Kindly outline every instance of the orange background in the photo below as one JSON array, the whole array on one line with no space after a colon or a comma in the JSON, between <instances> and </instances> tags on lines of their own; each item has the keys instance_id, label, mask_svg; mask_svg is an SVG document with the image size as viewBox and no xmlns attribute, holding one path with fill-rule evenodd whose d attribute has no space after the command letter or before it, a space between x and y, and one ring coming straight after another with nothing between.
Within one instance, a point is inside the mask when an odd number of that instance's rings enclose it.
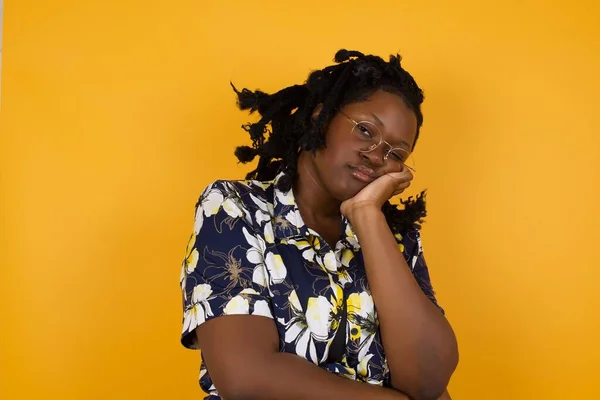
<instances>
[{"instance_id":1,"label":"orange background","mask_svg":"<svg viewBox=\"0 0 600 400\"><path fill-rule=\"evenodd\" d=\"M343 47L384 55L399 51L427 94L424 131L415 155L419 171L412 190L429 188L429 220L424 229L424 241L434 285L460 340L461 363L449 387L454 399L580 399L597 397L600 326L598 227L600 196L599 137L600 5L595 1L365 1L326 2L236 1L78 0L18 0L5 4L0 157L1 185L1 368L0 397L4 399L177 399L202 397L197 385L199 355L179 347L180 320L179 270L192 224L193 206L203 186L217 178L241 178L249 167L236 165L233 148L249 139L239 127L248 117L236 110L229 82L270 91L304 80L310 70L330 64L336 49Z\"/></svg>"}]
</instances>

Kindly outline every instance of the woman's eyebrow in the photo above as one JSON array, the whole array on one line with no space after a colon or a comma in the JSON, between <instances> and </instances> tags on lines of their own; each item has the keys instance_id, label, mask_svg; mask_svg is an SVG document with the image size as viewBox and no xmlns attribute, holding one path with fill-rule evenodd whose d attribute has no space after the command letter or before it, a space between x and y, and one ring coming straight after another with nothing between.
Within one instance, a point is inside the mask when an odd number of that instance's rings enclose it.
<instances>
[{"instance_id":1,"label":"woman's eyebrow","mask_svg":"<svg viewBox=\"0 0 600 400\"><path fill-rule=\"evenodd\" d=\"M383 122L379 119L377 115L372 112L370 112L370 114L375 120L376 124L377 124L383 127L384 126Z\"/></svg>"},{"instance_id":2,"label":"woman's eyebrow","mask_svg":"<svg viewBox=\"0 0 600 400\"><path fill-rule=\"evenodd\" d=\"M404 140L400 140L402 141L399 141L399 147L405 147L409 149L411 148L410 144Z\"/></svg>"},{"instance_id":3,"label":"woman's eyebrow","mask_svg":"<svg viewBox=\"0 0 600 400\"><path fill-rule=\"evenodd\" d=\"M385 126L383 122L379 119L377 115L372 112L368 113L374 118L376 124L382 127L384 127ZM393 146L396 147L405 147L409 149L411 148L411 145L407 142L404 140L400 140L398 146Z\"/></svg>"}]
</instances>

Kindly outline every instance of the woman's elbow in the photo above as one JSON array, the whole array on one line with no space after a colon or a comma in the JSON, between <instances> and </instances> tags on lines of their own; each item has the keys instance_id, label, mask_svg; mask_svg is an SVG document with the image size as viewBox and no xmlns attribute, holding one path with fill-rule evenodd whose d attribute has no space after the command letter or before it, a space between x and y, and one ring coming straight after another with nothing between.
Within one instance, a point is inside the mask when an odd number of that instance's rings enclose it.
<instances>
[{"instance_id":1,"label":"woman's elbow","mask_svg":"<svg viewBox=\"0 0 600 400\"><path fill-rule=\"evenodd\" d=\"M411 387L405 387L409 385L395 385L392 377L392 385L397 389L407 394L413 400L438 400L444 393L447 387L451 377L455 370L458 364L458 351L450 353L436 363L434 369L428 368L422 371L413 377Z\"/></svg>"},{"instance_id":2,"label":"woman's elbow","mask_svg":"<svg viewBox=\"0 0 600 400\"><path fill-rule=\"evenodd\" d=\"M257 383L246 379L241 378L239 377L233 377L225 382L220 382L220 384L215 386L219 394L224 398L230 400L257 400L261 399L261 392L257 387Z\"/></svg>"}]
</instances>

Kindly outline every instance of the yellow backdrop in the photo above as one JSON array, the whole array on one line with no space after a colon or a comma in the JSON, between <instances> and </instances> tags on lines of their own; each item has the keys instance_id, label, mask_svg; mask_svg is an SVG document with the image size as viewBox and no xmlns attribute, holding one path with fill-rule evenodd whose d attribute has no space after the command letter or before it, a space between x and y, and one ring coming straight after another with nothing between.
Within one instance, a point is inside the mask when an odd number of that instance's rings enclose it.
<instances>
[{"instance_id":1,"label":"yellow backdrop","mask_svg":"<svg viewBox=\"0 0 600 400\"><path fill-rule=\"evenodd\" d=\"M2 87L1 138L1 368L0 397L4 399L185 399L202 397L196 384L199 356L179 346L180 319L179 268L192 225L193 207L202 187L216 178L241 178L249 168L237 165L231 151L248 137L239 127L248 117L236 110L229 82L269 91L304 80L310 69L328 65L341 46L384 55L399 51L426 92L425 125L416 155L418 171L413 191L429 187L430 216L423 233L434 286L460 341L461 362L449 388L455 399L580 399L596 397L600 344L598 236L600 193L598 94L600 90L600 7L596 1L346 1L342 2L304 1L302 6L279 1L115 0L19 0L6 3Z\"/></svg>"}]
</instances>

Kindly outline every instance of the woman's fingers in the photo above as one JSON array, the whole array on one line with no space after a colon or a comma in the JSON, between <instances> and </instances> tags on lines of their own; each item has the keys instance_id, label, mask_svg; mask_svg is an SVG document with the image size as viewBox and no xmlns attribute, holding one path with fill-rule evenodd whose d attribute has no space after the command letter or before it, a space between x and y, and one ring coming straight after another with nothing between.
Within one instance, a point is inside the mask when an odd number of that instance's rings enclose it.
<instances>
[{"instance_id":1,"label":"woman's fingers","mask_svg":"<svg viewBox=\"0 0 600 400\"><path fill-rule=\"evenodd\" d=\"M406 181L410 181L413 179L413 175L411 171L407 167L403 166L402 170L398 172L391 173L387 174L392 177L399 184L402 182Z\"/></svg>"},{"instance_id":2,"label":"woman's fingers","mask_svg":"<svg viewBox=\"0 0 600 400\"><path fill-rule=\"evenodd\" d=\"M411 184L411 181L407 181L399 184L398 185L393 193L393 196L399 195L400 194L406 190Z\"/></svg>"}]
</instances>

